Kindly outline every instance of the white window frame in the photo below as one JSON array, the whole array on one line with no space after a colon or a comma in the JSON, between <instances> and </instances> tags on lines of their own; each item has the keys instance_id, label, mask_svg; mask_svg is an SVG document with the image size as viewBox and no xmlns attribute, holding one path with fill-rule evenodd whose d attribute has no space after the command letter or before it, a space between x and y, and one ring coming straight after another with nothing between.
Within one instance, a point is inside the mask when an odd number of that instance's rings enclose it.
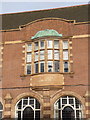
<instances>
[{"instance_id":1,"label":"white window frame","mask_svg":"<svg viewBox=\"0 0 90 120\"><path fill-rule=\"evenodd\" d=\"M21 120L23 120L23 112L26 107L31 107L34 112L34 119L35 117L35 112L37 111L41 111L41 105L39 109L35 108L36 99L32 97L25 97L28 99L23 98L18 101L15 106L15 118L18 118L18 111L22 112L21 113ZM18 109L18 105L21 100L22 102L21 107L21 109ZM23 101L26 100L27 100L27 104L24 106L23 102L24 103ZM33 104L30 104L30 100L33 100ZM40 102L38 100L36 101ZM39 103L39 104L40 104L41 103Z\"/></svg>"},{"instance_id":2,"label":"white window frame","mask_svg":"<svg viewBox=\"0 0 90 120\"><path fill-rule=\"evenodd\" d=\"M57 112L55 111L61 111L61 114L60 115L62 120L62 112L64 108L68 106L72 108L73 109L75 114L74 113L75 117L76 118L77 118L76 111L79 110L80 114L82 111L82 116L79 116L80 119L83 118L82 106L79 100L78 100L73 96L68 96L64 98L64 96L62 97L55 102L54 105L54 118L58 118ZM69 104L70 97L72 97L73 101L73 105ZM79 108L76 108L76 103L75 105L76 101L75 103L76 100L79 101ZM65 99L67 100L67 104L62 104L62 100ZM58 102L60 99L60 104L61 102L60 107L59 109Z\"/></svg>"}]
</instances>

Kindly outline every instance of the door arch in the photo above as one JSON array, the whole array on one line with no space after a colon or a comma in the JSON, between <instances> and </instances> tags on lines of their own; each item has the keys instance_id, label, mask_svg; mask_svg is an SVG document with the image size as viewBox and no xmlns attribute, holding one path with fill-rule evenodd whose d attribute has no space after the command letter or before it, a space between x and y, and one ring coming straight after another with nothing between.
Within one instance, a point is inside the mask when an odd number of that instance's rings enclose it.
<instances>
[{"instance_id":1,"label":"door arch","mask_svg":"<svg viewBox=\"0 0 90 120\"><path fill-rule=\"evenodd\" d=\"M37 120L38 119L39 120L40 118L40 112L41 108L40 110L40 105L39 101L35 98L31 97L25 97L21 99L16 103L15 110L15 118L17 118L21 120L26 120L27 118L31 119L32 117L32 120L34 119Z\"/></svg>"},{"instance_id":2,"label":"door arch","mask_svg":"<svg viewBox=\"0 0 90 120\"><path fill-rule=\"evenodd\" d=\"M34 112L32 108L30 107L26 107L23 112L23 120L30 119L34 119Z\"/></svg>"},{"instance_id":3,"label":"door arch","mask_svg":"<svg viewBox=\"0 0 90 120\"><path fill-rule=\"evenodd\" d=\"M67 120L65 118L66 116L70 117L69 120L73 118L74 119L81 119L83 117L82 114L82 105L80 101L75 97L74 96L70 96L66 95L68 96L63 96L57 100L54 104L54 118Z\"/></svg>"},{"instance_id":4,"label":"door arch","mask_svg":"<svg viewBox=\"0 0 90 120\"><path fill-rule=\"evenodd\" d=\"M62 111L62 119L65 120L69 119L70 120L74 118L75 118L75 113L72 107L68 106L64 107L64 109Z\"/></svg>"}]
</instances>

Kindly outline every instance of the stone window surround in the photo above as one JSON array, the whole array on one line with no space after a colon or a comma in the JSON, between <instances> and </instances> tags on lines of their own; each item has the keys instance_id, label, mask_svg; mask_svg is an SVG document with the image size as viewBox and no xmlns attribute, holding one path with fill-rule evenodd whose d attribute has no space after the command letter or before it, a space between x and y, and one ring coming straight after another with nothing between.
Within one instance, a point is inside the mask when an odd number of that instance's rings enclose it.
<instances>
[{"instance_id":1,"label":"stone window surround","mask_svg":"<svg viewBox=\"0 0 90 120\"><path fill-rule=\"evenodd\" d=\"M48 56L46 52L48 50L53 50L54 53L54 44L53 45L53 48L49 48L51 49L47 48L47 40L52 40L53 42L54 43L54 40L59 40L60 44L60 45L59 49L55 49L56 50L60 50L60 61L59 59L60 63L60 72L58 73L68 73L72 72L71 69L71 68L70 64L72 60L70 59L70 55L72 55L71 51L70 51L72 48L72 41L68 38L57 38L53 37L55 38L51 37L47 38L49 37L45 38L40 38L39 40L39 38L32 41L31 42L27 41L25 43L25 47L26 45L27 47L27 44L31 43L32 45L32 62L30 62L29 64L33 63L31 64L34 66L34 62L37 62L33 60L35 59L34 56L35 51L38 52L36 51L40 52L40 50L46 50L45 51L45 60L40 60L40 58L39 56L38 63L42 62L40 61L45 61L45 72L43 73L47 73L47 67L46 62L47 64L47 58ZM64 41L68 41L68 54L69 56L68 55L68 60L63 60L63 51L66 50L67 50L67 49L63 49L63 43L62 42ZM25 64L24 75L28 75L39 74L40 72L40 63L39 66L39 73L35 73L34 71L35 71L33 66L32 68L31 66L32 73L31 74L27 74L26 69L26 63L27 65L26 58L27 54L26 49L26 46L25 48ZM34 50L34 43L38 41L45 41L45 46L44 44L45 48L41 49L40 49L40 45L38 50ZM63 63L64 61L70 63L68 64L69 66L69 71L68 72L64 72L64 64ZM54 61L54 59L53 59L49 61ZM49 72L51 73L55 72L53 71L54 72ZM31 54L31 51L30 52Z\"/></svg>"}]
</instances>

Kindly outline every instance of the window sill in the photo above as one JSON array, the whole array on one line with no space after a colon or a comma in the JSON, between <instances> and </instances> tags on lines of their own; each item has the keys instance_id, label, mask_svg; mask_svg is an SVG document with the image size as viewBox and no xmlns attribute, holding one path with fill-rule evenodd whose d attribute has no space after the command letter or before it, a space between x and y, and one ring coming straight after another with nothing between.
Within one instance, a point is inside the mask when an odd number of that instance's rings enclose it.
<instances>
[{"instance_id":1,"label":"window sill","mask_svg":"<svg viewBox=\"0 0 90 120\"><path fill-rule=\"evenodd\" d=\"M67 74L71 75L75 73L73 72L44 72L40 73L28 74L20 75L20 77L24 77L37 75L46 74L66 74L67 76Z\"/></svg>"}]
</instances>

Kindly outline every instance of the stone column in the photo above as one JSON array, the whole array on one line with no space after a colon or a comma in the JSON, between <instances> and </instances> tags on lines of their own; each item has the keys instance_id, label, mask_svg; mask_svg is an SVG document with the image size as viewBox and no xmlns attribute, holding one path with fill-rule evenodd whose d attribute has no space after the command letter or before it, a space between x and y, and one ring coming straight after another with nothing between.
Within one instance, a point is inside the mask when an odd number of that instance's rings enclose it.
<instances>
[{"instance_id":1,"label":"stone column","mask_svg":"<svg viewBox=\"0 0 90 120\"><path fill-rule=\"evenodd\" d=\"M51 115L51 111L50 100L50 91L47 89L43 89L43 119L50 119Z\"/></svg>"},{"instance_id":2,"label":"stone column","mask_svg":"<svg viewBox=\"0 0 90 120\"><path fill-rule=\"evenodd\" d=\"M90 120L90 91L87 91L86 95L85 96L85 101L86 113L86 118L89 120Z\"/></svg>"},{"instance_id":3,"label":"stone column","mask_svg":"<svg viewBox=\"0 0 90 120\"><path fill-rule=\"evenodd\" d=\"M4 112L4 118L7 118L5 119L11 118L11 110L12 98L9 92L5 97L5 101Z\"/></svg>"}]
</instances>

